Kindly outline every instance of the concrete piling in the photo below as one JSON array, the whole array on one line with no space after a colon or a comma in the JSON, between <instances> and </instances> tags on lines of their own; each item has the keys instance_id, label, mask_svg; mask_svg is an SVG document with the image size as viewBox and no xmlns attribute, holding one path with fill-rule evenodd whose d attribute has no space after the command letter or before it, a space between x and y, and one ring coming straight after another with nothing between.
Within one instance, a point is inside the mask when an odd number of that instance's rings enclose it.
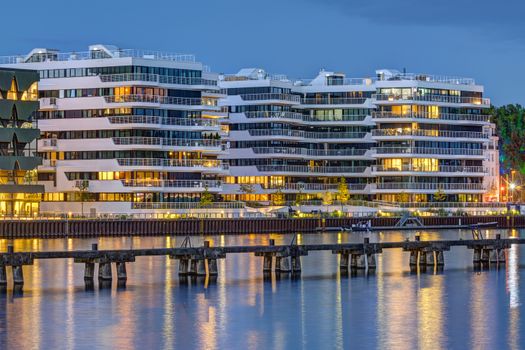
<instances>
[{"instance_id":1,"label":"concrete piling","mask_svg":"<svg viewBox=\"0 0 525 350\"><path fill-rule=\"evenodd\" d=\"M95 264L92 262L87 262L85 263L84 276L84 280L93 280L95 273Z\"/></svg>"},{"instance_id":2,"label":"concrete piling","mask_svg":"<svg viewBox=\"0 0 525 350\"><path fill-rule=\"evenodd\" d=\"M205 260L203 259L200 259L196 260L196 269L195 274L198 276L205 276L206 274L206 269Z\"/></svg>"},{"instance_id":3,"label":"concrete piling","mask_svg":"<svg viewBox=\"0 0 525 350\"><path fill-rule=\"evenodd\" d=\"M107 262L102 262L104 263L99 263L99 274L98 276L99 280L108 281L112 280L112 274L111 263Z\"/></svg>"},{"instance_id":4,"label":"concrete piling","mask_svg":"<svg viewBox=\"0 0 525 350\"><path fill-rule=\"evenodd\" d=\"M13 280L14 284L17 285L23 285L24 283L23 270L22 265L14 265L16 266L12 266Z\"/></svg>"},{"instance_id":5,"label":"concrete piling","mask_svg":"<svg viewBox=\"0 0 525 350\"><path fill-rule=\"evenodd\" d=\"M478 248L474 248L473 251L474 251L473 258L473 262L476 263L480 263L481 261L481 257L482 249Z\"/></svg>"},{"instance_id":6,"label":"concrete piling","mask_svg":"<svg viewBox=\"0 0 525 350\"><path fill-rule=\"evenodd\" d=\"M425 263L427 266L431 266L435 265L435 252L433 251L429 251L427 252L426 253L426 259Z\"/></svg>"},{"instance_id":7,"label":"concrete piling","mask_svg":"<svg viewBox=\"0 0 525 350\"><path fill-rule=\"evenodd\" d=\"M117 276L118 280L127 280L127 274L125 262L117 262L116 264Z\"/></svg>"},{"instance_id":8,"label":"concrete piling","mask_svg":"<svg viewBox=\"0 0 525 350\"><path fill-rule=\"evenodd\" d=\"M376 255L374 254L367 254L367 264L369 269L375 269L377 266L376 259Z\"/></svg>"},{"instance_id":9,"label":"concrete piling","mask_svg":"<svg viewBox=\"0 0 525 350\"><path fill-rule=\"evenodd\" d=\"M0 265L0 286L6 285L7 283L7 277L6 266L4 265Z\"/></svg>"},{"instance_id":10,"label":"concrete piling","mask_svg":"<svg viewBox=\"0 0 525 350\"><path fill-rule=\"evenodd\" d=\"M300 256L291 256L291 260L292 270L293 273L300 273L302 269L301 267L301 263Z\"/></svg>"},{"instance_id":11,"label":"concrete piling","mask_svg":"<svg viewBox=\"0 0 525 350\"><path fill-rule=\"evenodd\" d=\"M411 250L410 253L410 258L409 262L410 266L417 266L418 264L418 251L416 250Z\"/></svg>"},{"instance_id":12,"label":"concrete piling","mask_svg":"<svg viewBox=\"0 0 525 350\"><path fill-rule=\"evenodd\" d=\"M344 252L340 254L340 265L339 265L341 270L347 270L349 266L349 254Z\"/></svg>"},{"instance_id":13,"label":"concrete piling","mask_svg":"<svg viewBox=\"0 0 525 350\"><path fill-rule=\"evenodd\" d=\"M444 252L442 251L437 251L435 252L436 256L436 264L439 266L444 266L445 263L444 258Z\"/></svg>"},{"instance_id":14,"label":"concrete piling","mask_svg":"<svg viewBox=\"0 0 525 350\"><path fill-rule=\"evenodd\" d=\"M189 259L183 258L181 259L179 259L179 267L178 274L181 275L187 275L189 272Z\"/></svg>"},{"instance_id":15,"label":"concrete piling","mask_svg":"<svg viewBox=\"0 0 525 350\"><path fill-rule=\"evenodd\" d=\"M272 255L268 254L265 254L263 257L263 271L266 272L271 272L272 270Z\"/></svg>"},{"instance_id":16,"label":"concrete piling","mask_svg":"<svg viewBox=\"0 0 525 350\"><path fill-rule=\"evenodd\" d=\"M286 256L276 257L276 270L277 270L282 273L286 273L291 272L290 257Z\"/></svg>"},{"instance_id":17,"label":"concrete piling","mask_svg":"<svg viewBox=\"0 0 525 350\"><path fill-rule=\"evenodd\" d=\"M217 259L208 259L208 272L210 276L217 276L218 274L218 270Z\"/></svg>"}]
</instances>

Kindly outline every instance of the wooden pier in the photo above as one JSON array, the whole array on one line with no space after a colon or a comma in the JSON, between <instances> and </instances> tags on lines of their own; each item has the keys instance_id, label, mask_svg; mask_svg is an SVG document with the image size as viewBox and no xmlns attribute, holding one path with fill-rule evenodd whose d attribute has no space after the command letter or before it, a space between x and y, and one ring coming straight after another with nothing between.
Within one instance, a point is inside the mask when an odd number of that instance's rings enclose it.
<instances>
[{"instance_id":1,"label":"wooden pier","mask_svg":"<svg viewBox=\"0 0 525 350\"><path fill-rule=\"evenodd\" d=\"M493 239L484 239L473 230L473 239L421 241L417 235L414 241L382 242L372 243L366 237L362 243L325 244L312 244L298 245L293 242L288 245L275 245L274 240L270 240L268 245L242 246L230 246L212 247L207 240L202 247L192 247L187 245L174 248L161 248L118 250L99 250L97 244L93 244L91 250L22 252L15 252L12 246L8 246L8 251L0 254L0 286L7 286L7 267L12 270L12 280L15 287L21 287L24 283L23 266L32 265L35 260L62 259L73 259L75 263L84 264L84 278L87 283L92 283L96 275L96 268L98 264L98 278L100 282L113 280L112 264L116 265L117 279L122 282L127 280L126 264L137 262L136 257L149 256L166 256L179 262L179 275L216 276L218 273L217 260L224 259L231 254L251 253L262 258L262 271L268 272L300 274L301 270L301 259L313 251L330 251L335 255L339 255L339 266L341 270L358 269L372 270L376 268L376 257L386 249L400 249L410 253L408 264L413 268L420 266L443 266L445 262L444 252L449 251L451 247L461 246L473 250L473 264L499 264L505 262L507 249L514 244L525 244L525 239L502 239L499 234Z\"/></svg>"}]
</instances>

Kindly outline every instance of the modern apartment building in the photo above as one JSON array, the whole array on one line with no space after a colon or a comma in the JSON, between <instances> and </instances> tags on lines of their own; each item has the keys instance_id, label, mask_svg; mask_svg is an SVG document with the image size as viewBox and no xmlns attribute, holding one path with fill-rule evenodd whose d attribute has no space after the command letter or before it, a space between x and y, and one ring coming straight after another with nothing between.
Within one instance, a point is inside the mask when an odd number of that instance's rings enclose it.
<instances>
[{"instance_id":1,"label":"modern apartment building","mask_svg":"<svg viewBox=\"0 0 525 350\"><path fill-rule=\"evenodd\" d=\"M227 91L228 98L221 102L229 108L230 150L224 157L232 165L225 189L230 191L229 199L250 200L271 203L271 193L282 192L288 203L309 202L316 199L326 202L326 193L337 193L343 177L351 199L371 199L386 202L481 202L497 181L498 165L494 129L485 110L490 106L489 100L483 97L483 88L470 79L403 73L392 70L378 70L373 78L349 79L343 74L323 71L313 80L290 80L282 76L272 76L259 69L244 69L232 76L225 76L218 84Z\"/></svg>"},{"instance_id":2,"label":"modern apartment building","mask_svg":"<svg viewBox=\"0 0 525 350\"><path fill-rule=\"evenodd\" d=\"M273 76L260 69L243 69L233 75L214 74L193 56L121 49L105 45L92 45L87 52L65 53L49 49L34 49L27 56L0 57L0 65L9 69L21 68L37 70L40 76L38 126L41 132L37 153L44 159L37 177L46 190L41 206L42 212L129 213L184 213L205 208L236 209L243 207L242 202L257 202L264 205L328 204L341 199L341 188L346 189L345 200L418 203L423 202L476 202L498 199L489 193L499 187L497 142L487 112L489 101L483 95L483 88L471 79L402 73L394 70L377 70L375 77L351 79L340 73L324 71L311 80ZM7 84L5 80L1 96L8 96ZM27 84L16 90L21 97Z\"/></svg>"},{"instance_id":3,"label":"modern apartment building","mask_svg":"<svg viewBox=\"0 0 525 350\"><path fill-rule=\"evenodd\" d=\"M370 79L347 79L341 74L322 71L316 79L292 81L283 76L271 76L261 69L240 70L236 75L225 76L218 83L226 91L228 97L220 102L229 108L229 152L223 156L230 164L230 175L227 179L225 187L229 192L228 199L278 204L310 203L314 201L333 201L340 182L345 181L350 194L355 198L368 198L372 164L371 149L372 145L371 130L374 124L371 117L371 95L376 92Z\"/></svg>"},{"instance_id":4,"label":"modern apartment building","mask_svg":"<svg viewBox=\"0 0 525 350\"><path fill-rule=\"evenodd\" d=\"M2 66L35 69L40 73L40 107L38 123L42 136L38 143L38 150L44 160L39 172L39 181L46 186L42 212L105 213L145 213L159 210L181 212L200 207L204 192L207 205L212 207L222 189L221 178L228 172L227 164L216 158L226 150L221 140L221 118L226 115L218 105L218 99L222 96L217 85L217 75L209 72L207 67L195 60L195 56L119 49L112 46L92 45L87 52L64 53L48 49L35 49L26 56L5 57L0 59Z\"/></svg>"},{"instance_id":5,"label":"modern apartment building","mask_svg":"<svg viewBox=\"0 0 525 350\"><path fill-rule=\"evenodd\" d=\"M0 121L1 125L0 132L0 216L32 216L38 214L41 199L44 187L38 184L36 168L41 163L41 159L36 153L36 140L40 134L33 121L33 116L38 108L38 83L39 77L36 71L0 68Z\"/></svg>"}]
</instances>

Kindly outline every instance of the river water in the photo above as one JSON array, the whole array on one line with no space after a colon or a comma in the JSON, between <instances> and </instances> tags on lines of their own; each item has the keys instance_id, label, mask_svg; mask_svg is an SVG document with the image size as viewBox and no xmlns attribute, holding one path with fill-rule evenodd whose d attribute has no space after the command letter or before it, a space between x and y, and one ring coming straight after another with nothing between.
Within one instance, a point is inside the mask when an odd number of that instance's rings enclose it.
<instances>
[{"instance_id":1,"label":"river water","mask_svg":"<svg viewBox=\"0 0 525 350\"><path fill-rule=\"evenodd\" d=\"M25 281L23 294L8 290L0 294L0 349L349 349L382 348L397 349L484 348L491 349L520 348L525 327L525 310L522 300L525 295L525 248L514 246L509 250L506 265L479 272L472 269L472 252L461 246L445 253L445 269L437 272L432 268L414 273L409 271L408 254L398 249L386 250L378 256L376 273L350 275L338 272L338 258L330 252L314 252L302 258L303 272L298 278L272 276L264 279L262 271L262 258L247 254L230 255L219 263L219 276L215 281L204 278L179 279L177 272L178 263L165 257L142 257L127 265L128 281L125 288L118 288L115 280L111 288L99 288L97 281L92 290L86 290L83 279L83 265L64 260L38 261L32 266L24 267ZM48 239L15 240L15 251L43 250L90 249L91 243L99 243L99 249L179 246L184 237L148 237L52 240ZM364 234L346 233L301 234L296 237L299 243L361 242L365 236L372 241L396 241L414 238L415 231ZM294 235L248 235L230 236L191 237L193 245L201 245L204 239L212 241L212 245L266 244L271 237L279 244L288 244ZM471 231L463 230L421 232L421 239L444 239L471 238ZM484 232L491 237L500 232L503 237L524 235L525 231L491 231ZM0 239L0 251L5 251L8 242Z\"/></svg>"}]
</instances>

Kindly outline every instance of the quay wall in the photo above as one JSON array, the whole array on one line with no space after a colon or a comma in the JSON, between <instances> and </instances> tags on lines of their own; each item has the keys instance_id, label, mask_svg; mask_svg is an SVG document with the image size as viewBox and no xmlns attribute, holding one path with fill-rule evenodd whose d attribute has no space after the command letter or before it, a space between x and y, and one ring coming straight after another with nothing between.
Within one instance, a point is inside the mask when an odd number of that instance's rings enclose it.
<instances>
[{"instance_id":1,"label":"quay wall","mask_svg":"<svg viewBox=\"0 0 525 350\"><path fill-rule=\"evenodd\" d=\"M76 237L121 236L179 235L220 234L267 233L313 232L322 227L348 227L364 220L361 218L277 218L221 219L125 219L121 220L113 219L84 219L62 220L0 220L0 238L6 239L19 238L53 238ZM462 225L497 222L497 228L520 228L525 227L525 216L464 216L462 217L422 217L421 219L426 228L453 228ZM394 226L400 218L388 217L370 218L372 227L384 230L393 229L400 229Z\"/></svg>"}]
</instances>

